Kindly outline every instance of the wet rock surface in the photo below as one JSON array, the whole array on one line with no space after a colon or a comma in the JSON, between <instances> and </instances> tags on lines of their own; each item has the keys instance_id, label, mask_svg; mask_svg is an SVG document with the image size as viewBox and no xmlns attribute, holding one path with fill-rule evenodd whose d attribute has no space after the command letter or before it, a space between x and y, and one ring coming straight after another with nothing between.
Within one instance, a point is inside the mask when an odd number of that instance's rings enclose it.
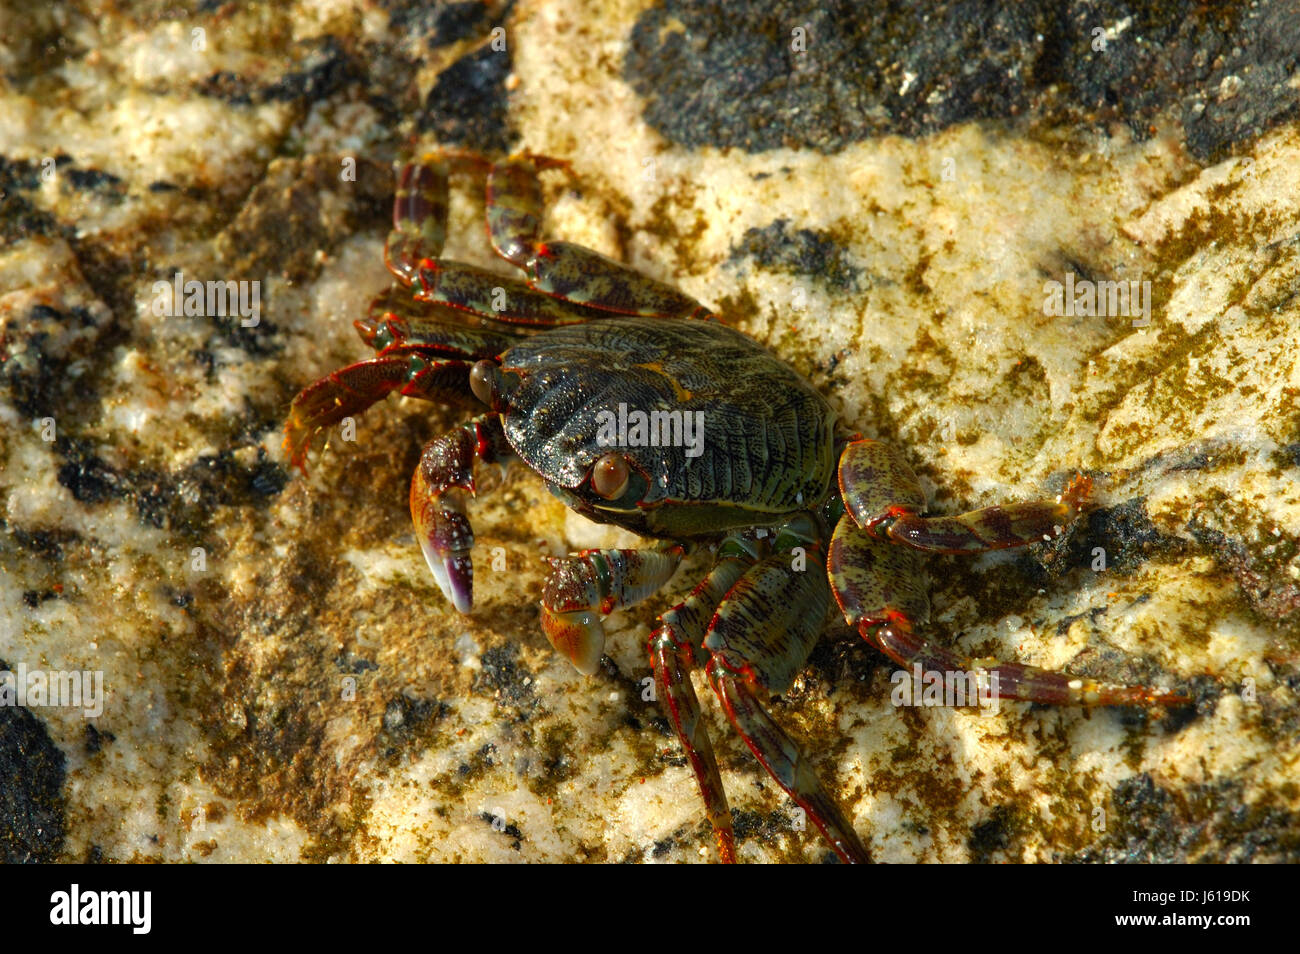
<instances>
[{"instance_id":1,"label":"wet rock surface","mask_svg":"<svg viewBox=\"0 0 1300 954\"><path fill-rule=\"evenodd\" d=\"M14 706L0 707L0 774L7 782L0 790L0 859L6 864L53 861L59 858L64 842L64 757L39 720L27 709ZM0 663L0 669L9 669Z\"/></svg>"},{"instance_id":2,"label":"wet rock surface","mask_svg":"<svg viewBox=\"0 0 1300 954\"><path fill-rule=\"evenodd\" d=\"M306 476L290 469L280 440L289 402L302 386L368 353L349 324L390 281L382 260L392 159L438 145L530 150L572 163L545 176L549 230L679 286L776 351L829 396L850 427L903 446L939 513L1056 494L1078 472L1095 479L1095 509L1065 537L1032 551L928 560L936 640L1099 679L1174 685L1195 699L1184 710L1084 710L1003 703L997 713L891 704L893 664L835 625L772 712L801 741L880 861L1297 861L1297 739L1300 735L1300 357L1300 148L1294 4L947 4L850 16L846 7L621 3L390 3L197 7L47 5L0 45L0 653L7 667L104 674L101 714L66 705L0 709L0 769L25 781L0 795L0 848L6 860L708 860L713 850L691 773L657 705L644 697L648 624L708 567L696 556L663 594L609 620L608 657L589 679L556 657L537 625L545 555L635 541L569 515L533 474L483 475L475 507L476 610L458 617L433 584L413 536L405 497L421 445L462 419L457 411L394 397L316 450ZM697 682L733 806L742 861L826 860L828 850L722 720L705 682ZM455 175L447 256L508 272L483 242L481 182ZM168 313L175 281L258 282L258 313Z\"/></svg>"},{"instance_id":3,"label":"wet rock surface","mask_svg":"<svg viewBox=\"0 0 1300 954\"><path fill-rule=\"evenodd\" d=\"M1102 128L1111 120L1126 123L1135 137L1146 138L1155 119L1170 114L1183 123L1189 152L1198 159L1215 158L1300 115L1300 93L1292 79L1300 62L1300 5L1293 1L1204 5L1193 0L1101 3L1042 0L1006 5L970 0L911 5L863 5L843 0L810 8L783 0L749 3L668 1L643 12L633 31L624 76L647 101L646 120L669 139L687 146L732 146L753 152L788 147L836 151L853 142L887 134L926 135L963 122L1020 118L1052 124L1070 122Z\"/></svg>"}]
</instances>

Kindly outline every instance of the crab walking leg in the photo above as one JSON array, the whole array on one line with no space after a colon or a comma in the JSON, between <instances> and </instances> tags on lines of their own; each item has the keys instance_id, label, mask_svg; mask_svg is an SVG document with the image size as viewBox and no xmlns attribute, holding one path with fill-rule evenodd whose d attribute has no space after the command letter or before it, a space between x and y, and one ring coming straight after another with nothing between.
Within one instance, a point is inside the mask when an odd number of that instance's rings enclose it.
<instances>
[{"instance_id":1,"label":"crab walking leg","mask_svg":"<svg viewBox=\"0 0 1300 954\"><path fill-rule=\"evenodd\" d=\"M448 307L423 303L412 299L409 290L394 286L372 299L366 318L354 321L353 325L367 345L383 355L392 350L417 346L428 352L460 358L493 359L525 337L523 332L499 326L488 327L465 321L463 315Z\"/></svg>"},{"instance_id":2,"label":"crab walking leg","mask_svg":"<svg viewBox=\"0 0 1300 954\"><path fill-rule=\"evenodd\" d=\"M728 555L730 540L721 547L719 561L708 575L691 592L685 600L659 618L660 625L650 637L648 647L659 700L682 745L696 778L722 862L735 863L734 835L729 808L715 756L690 675L704 653L702 647L708 624L726 593L752 564L753 558L744 544Z\"/></svg>"},{"instance_id":3,"label":"crab walking leg","mask_svg":"<svg viewBox=\"0 0 1300 954\"><path fill-rule=\"evenodd\" d=\"M305 460L312 438L321 430L362 412L394 390L406 396L469 406L478 404L469 386L469 363L459 360L439 360L415 348L359 362L335 371L301 391L293 400L283 443L293 465L305 470Z\"/></svg>"},{"instance_id":4,"label":"crab walking leg","mask_svg":"<svg viewBox=\"0 0 1300 954\"><path fill-rule=\"evenodd\" d=\"M728 864L735 863L735 839L729 807L716 759L690 675L691 666L684 661L692 654L688 643L684 645L668 627L663 627L652 635L650 646L651 660L662 709L671 723L686 754L696 778L721 861Z\"/></svg>"},{"instance_id":5,"label":"crab walking leg","mask_svg":"<svg viewBox=\"0 0 1300 954\"><path fill-rule=\"evenodd\" d=\"M861 439L850 444L842 454L838 468L842 499L857 524L877 539L889 539L923 551L949 553L974 552L1023 546L1054 538L1078 518L1092 486L1090 478L1078 477L1055 502L1030 502L988 507L955 516L921 517L926 505L924 493L901 452L890 444Z\"/></svg>"},{"instance_id":6,"label":"crab walking leg","mask_svg":"<svg viewBox=\"0 0 1300 954\"><path fill-rule=\"evenodd\" d=\"M541 292L574 303L613 313L651 317L708 319L713 313L697 301L668 284L649 277L623 264L582 246L566 242L555 241L542 244L527 268L529 286Z\"/></svg>"},{"instance_id":7,"label":"crab walking leg","mask_svg":"<svg viewBox=\"0 0 1300 954\"><path fill-rule=\"evenodd\" d=\"M567 302L533 289L521 281L504 278L499 274L467 264L452 261L427 259L419 265L414 282L415 298L420 301L443 305L481 317L508 323L541 326L553 326L577 323L607 316L606 312Z\"/></svg>"},{"instance_id":8,"label":"crab walking leg","mask_svg":"<svg viewBox=\"0 0 1300 954\"><path fill-rule=\"evenodd\" d=\"M420 161L404 163L398 170L393 209L393 225L385 244L385 262L390 272L404 284L411 285L420 261L440 255L444 246L447 228L449 207L449 175L453 167L468 167L482 169L490 165L486 159L473 152L448 149L424 155Z\"/></svg>"},{"instance_id":9,"label":"crab walking leg","mask_svg":"<svg viewBox=\"0 0 1300 954\"><path fill-rule=\"evenodd\" d=\"M753 566L728 592L711 624L703 646L713 654L705 670L729 720L762 765L806 813L841 859L849 863L870 862L869 853L795 741L766 712L759 698L785 691L802 668L823 630L830 601L829 584L812 558L804 570L793 569L790 553L776 553Z\"/></svg>"},{"instance_id":10,"label":"crab walking leg","mask_svg":"<svg viewBox=\"0 0 1300 954\"><path fill-rule=\"evenodd\" d=\"M411 284L420 261L441 254L445 241L449 204L448 174L449 166L445 158L431 158L425 161L404 164L399 170L393 208L393 225L385 244L385 263L391 273L405 284Z\"/></svg>"},{"instance_id":11,"label":"crab walking leg","mask_svg":"<svg viewBox=\"0 0 1300 954\"><path fill-rule=\"evenodd\" d=\"M995 698L1008 698L1044 704L1093 707L1131 705L1185 705L1191 702L1190 697L1158 687L1115 685L1067 675L1022 664L1001 662L992 658L976 659L960 655L913 632L910 619L885 615L883 619L863 621L858 627L865 637L901 665L910 668L919 664L923 670L975 674L977 685L986 685Z\"/></svg>"},{"instance_id":12,"label":"crab walking leg","mask_svg":"<svg viewBox=\"0 0 1300 954\"><path fill-rule=\"evenodd\" d=\"M472 606L473 567L470 553L475 539L465 511L465 495L477 492L472 468L476 460L504 465L515 456L507 443L498 415L489 412L426 444L412 479L409 501L417 537L427 562L440 589L459 612L468 613Z\"/></svg>"},{"instance_id":13,"label":"crab walking leg","mask_svg":"<svg viewBox=\"0 0 1300 954\"><path fill-rule=\"evenodd\" d=\"M541 618L542 628L554 648L571 661L582 674L591 675L597 671L606 636L600 619L617 609L633 605L654 593L669 580L681 562L683 547L673 546L662 549L592 549L566 558L550 559L551 571L544 583Z\"/></svg>"},{"instance_id":14,"label":"crab walking leg","mask_svg":"<svg viewBox=\"0 0 1300 954\"><path fill-rule=\"evenodd\" d=\"M871 863L870 854L835 801L823 787L798 745L767 713L751 688L740 675L729 671L717 658L708 663L707 671L711 686L720 699L729 720L767 771L807 814L830 846L845 863Z\"/></svg>"},{"instance_id":15,"label":"crab walking leg","mask_svg":"<svg viewBox=\"0 0 1300 954\"><path fill-rule=\"evenodd\" d=\"M542 196L536 173L561 162L523 154L496 163L489 174L487 194L487 221L492 245L499 255L526 272L528 286L546 295L606 312L664 318L709 318L712 313L697 301L668 284L656 280L586 248L568 242L544 242L541 238Z\"/></svg>"},{"instance_id":16,"label":"crab walking leg","mask_svg":"<svg viewBox=\"0 0 1300 954\"><path fill-rule=\"evenodd\" d=\"M498 255L520 268L526 268L541 239L543 199L537 173L548 168L568 168L568 162L529 154L522 154L494 163L489 172L486 191L487 223L491 244Z\"/></svg>"},{"instance_id":17,"label":"crab walking leg","mask_svg":"<svg viewBox=\"0 0 1300 954\"><path fill-rule=\"evenodd\" d=\"M847 622L858 629L863 637L909 671L918 664L923 671L953 674L966 685L972 684L965 674L974 674L976 684L992 693L992 698L1007 698L1041 703L1089 706L1179 704L1191 701L1187 697L1160 688L1106 684L1022 664L966 656L923 637L915 631L929 620L929 603L919 557L909 549L874 539L847 516L841 518L832 537L827 565L833 591Z\"/></svg>"}]
</instances>

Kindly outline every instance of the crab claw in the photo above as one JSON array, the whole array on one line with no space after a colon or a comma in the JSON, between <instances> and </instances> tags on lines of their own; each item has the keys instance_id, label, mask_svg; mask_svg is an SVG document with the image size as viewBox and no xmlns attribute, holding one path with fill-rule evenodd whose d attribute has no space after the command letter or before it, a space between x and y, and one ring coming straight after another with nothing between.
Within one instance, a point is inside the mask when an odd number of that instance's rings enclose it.
<instances>
[{"instance_id":1,"label":"crab claw","mask_svg":"<svg viewBox=\"0 0 1300 954\"><path fill-rule=\"evenodd\" d=\"M554 648L571 661L577 670L584 675L594 675L598 670L605 643L605 630L598 614L590 610L581 610L569 612L554 612L543 604L541 615L542 628Z\"/></svg>"},{"instance_id":2,"label":"crab claw","mask_svg":"<svg viewBox=\"0 0 1300 954\"><path fill-rule=\"evenodd\" d=\"M415 530L427 563L441 591L460 613L468 613L472 607L473 568L470 554L474 543L473 531L464 510L463 496L466 490L472 491L472 478L469 487L439 485L443 482L430 479L436 475L436 470L427 466L428 453L412 477L410 504Z\"/></svg>"},{"instance_id":3,"label":"crab claw","mask_svg":"<svg viewBox=\"0 0 1300 954\"><path fill-rule=\"evenodd\" d=\"M551 570L543 587L541 619L542 628L554 648L571 661L582 674L591 675L597 672L607 637L600 617L639 602L655 592L673 576L683 556L681 545L654 550L616 549L589 549L567 557L549 559Z\"/></svg>"},{"instance_id":4,"label":"crab claw","mask_svg":"<svg viewBox=\"0 0 1300 954\"><path fill-rule=\"evenodd\" d=\"M598 670L606 636L599 612L604 595L595 566L586 552L575 557L549 559L551 570L544 584L541 607L541 623L543 631L554 648L569 660L583 675L592 675ZM607 567L605 577L609 576Z\"/></svg>"}]
</instances>

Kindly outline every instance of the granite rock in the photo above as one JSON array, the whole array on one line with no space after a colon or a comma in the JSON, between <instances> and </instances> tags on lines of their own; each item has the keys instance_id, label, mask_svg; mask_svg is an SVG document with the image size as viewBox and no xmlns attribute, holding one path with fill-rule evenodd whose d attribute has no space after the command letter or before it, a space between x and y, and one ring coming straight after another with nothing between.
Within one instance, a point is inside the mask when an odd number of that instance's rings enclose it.
<instances>
[{"instance_id":1,"label":"granite rock","mask_svg":"<svg viewBox=\"0 0 1300 954\"><path fill-rule=\"evenodd\" d=\"M381 261L391 160L437 144L562 156L573 168L547 173L548 229L680 286L774 349L825 392L853 427L904 447L938 512L1054 494L1079 471L1096 479L1095 509L1066 540L1027 552L929 560L936 639L1081 675L1180 686L1197 700L1190 709L1085 711L1003 703L998 713L891 705L892 665L851 634L832 628L774 712L803 742L880 861L1271 861L1300 859L1300 482L1300 135L1294 4L1028 4L984 17L985 4L941 3L928 21L893 12L850 23L834 4L809 21L789 4L532 2L173 5L127 1L110 9L69 1L24 10L0 44L0 651L6 667L103 674L102 711L46 705L0 715L0 769L25 781L0 798L0 844L7 859L216 861L704 861L712 850L694 782L667 724L644 694L648 624L705 566L695 558L665 594L615 618L602 671L583 678L555 656L537 626L544 555L632 539L577 519L522 470L486 484L474 510L480 572L473 614L453 614L429 576L411 531L405 493L421 444L460 419L455 411L393 398L312 457L309 477L290 470L280 442L289 400L316 377L367 353L349 325L389 280ZM746 861L825 860L828 851L705 700ZM180 280L259 282L257 313L171 317L159 303ZM489 266L476 183L456 177L448 256ZM1138 283L1130 300L1053 314L1053 284Z\"/></svg>"}]
</instances>

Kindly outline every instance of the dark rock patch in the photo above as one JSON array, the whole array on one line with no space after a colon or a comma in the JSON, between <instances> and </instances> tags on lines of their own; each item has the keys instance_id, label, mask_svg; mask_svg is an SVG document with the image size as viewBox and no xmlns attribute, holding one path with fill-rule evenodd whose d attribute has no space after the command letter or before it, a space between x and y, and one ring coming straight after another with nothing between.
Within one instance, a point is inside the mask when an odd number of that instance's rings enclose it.
<instances>
[{"instance_id":1,"label":"dark rock patch","mask_svg":"<svg viewBox=\"0 0 1300 954\"><path fill-rule=\"evenodd\" d=\"M488 153L508 153L514 138L508 127L505 81L511 70L511 56L507 39L507 49L495 51L489 43L461 58L441 73L423 105L418 124L419 131L434 134L440 143L460 146Z\"/></svg>"},{"instance_id":2,"label":"dark rock patch","mask_svg":"<svg viewBox=\"0 0 1300 954\"><path fill-rule=\"evenodd\" d=\"M0 711L0 817L0 861L7 863L48 863L57 859L63 847L66 826L63 788L65 777L65 760L63 754L52 741L43 723L27 709L15 706L1 706ZM0 660L0 671L9 670L9 666Z\"/></svg>"},{"instance_id":3,"label":"dark rock patch","mask_svg":"<svg viewBox=\"0 0 1300 954\"><path fill-rule=\"evenodd\" d=\"M1089 125L1101 131L1112 121L1125 122L1138 138L1148 138L1157 118L1167 114L1182 123L1191 154L1212 161L1300 114L1300 91L1288 82L1300 62L1300 4L1295 0L1204 4L1189 0L1108 0L1104 2L1037 0L1005 5L979 0L952 0L922 5L825 3L812 10L791 0L754 0L750 2L667 0L644 12L633 29L624 66L625 77L646 100L645 119L666 137L688 146L738 147L749 152L797 146L833 152L850 143L885 134L922 136L964 121L1027 118Z\"/></svg>"},{"instance_id":4,"label":"dark rock patch","mask_svg":"<svg viewBox=\"0 0 1300 954\"><path fill-rule=\"evenodd\" d=\"M763 266L787 271L797 275L809 276L837 291L860 292L863 270L852 264L844 248L827 233L806 228L793 228L789 220L782 218L764 227L748 229L737 246L733 247L730 258L734 261L749 257Z\"/></svg>"}]
</instances>

